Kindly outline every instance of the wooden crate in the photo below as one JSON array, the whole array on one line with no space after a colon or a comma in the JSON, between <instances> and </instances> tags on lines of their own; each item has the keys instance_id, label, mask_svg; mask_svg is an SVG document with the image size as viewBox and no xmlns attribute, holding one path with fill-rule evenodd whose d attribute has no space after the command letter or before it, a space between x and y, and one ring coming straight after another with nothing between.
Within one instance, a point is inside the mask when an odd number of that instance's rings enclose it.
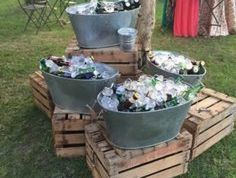
<instances>
[{"instance_id":1,"label":"wooden crate","mask_svg":"<svg viewBox=\"0 0 236 178\"><path fill-rule=\"evenodd\" d=\"M103 63L108 64L118 69L121 74L122 75L135 76L138 72L138 64L139 58L138 49L137 47L133 50L130 52L124 52L119 49L119 47L113 47L97 49L88 49L80 48L78 45L76 40L72 40L68 45L65 52L67 56L72 55L80 55L82 54L88 56L93 56L95 59L95 61Z\"/></svg>"},{"instance_id":2,"label":"wooden crate","mask_svg":"<svg viewBox=\"0 0 236 178\"><path fill-rule=\"evenodd\" d=\"M85 154L85 143L84 126L92 122L92 116L87 114L82 114L60 109L56 106L55 109L52 120L52 125L54 141L54 144L56 155L60 157L73 157L84 156Z\"/></svg>"},{"instance_id":3,"label":"wooden crate","mask_svg":"<svg viewBox=\"0 0 236 178\"><path fill-rule=\"evenodd\" d=\"M32 92L35 104L37 105L39 109L40 109L47 114L47 116L51 119L54 109L54 104L52 100L51 96L48 89L44 78L41 72L39 71L37 71L35 72L29 76L30 84L32 88Z\"/></svg>"},{"instance_id":4,"label":"wooden crate","mask_svg":"<svg viewBox=\"0 0 236 178\"><path fill-rule=\"evenodd\" d=\"M154 178L169 178L183 174L187 172L188 160L189 160L190 152L189 150L191 146L192 140L192 136L186 130L182 131L180 135L175 139L159 145L143 149L129 150L120 149L112 146L106 138L105 133L102 127L96 123L85 126L86 146L86 160L87 164L91 171L94 178L139 178L143 177Z\"/></svg>"},{"instance_id":5,"label":"wooden crate","mask_svg":"<svg viewBox=\"0 0 236 178\"><path fill-rule=\"evenodd\" d=\"M191 152L191 159L194 159L212 146L218 142L223 138L232 132L234 125L234 121L236 109L235 98L230 97L226 95L215 91L210 89L205 88L200 94L198 98L194 101L189 111L189 115L184 124L184 128L188 130L193 136L193 142Z\"/></svg>"}]
</instances>

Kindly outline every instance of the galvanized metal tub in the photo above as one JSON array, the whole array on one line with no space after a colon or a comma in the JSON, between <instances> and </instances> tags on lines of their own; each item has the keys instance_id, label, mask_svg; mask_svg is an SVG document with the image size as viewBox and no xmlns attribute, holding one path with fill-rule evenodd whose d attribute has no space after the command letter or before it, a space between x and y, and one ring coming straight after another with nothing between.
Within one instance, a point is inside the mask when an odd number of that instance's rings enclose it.
<instances>
[{"instance_id":1,"label":"galvanized metal tub","mask_svg":"<svg viewBox=\"0 0 236 178\"><path fill-rule=\"evenodd\" d=\"M148 57L147 62L148 72L152 75L158 74L159 75L163 75L164 77L171 78L176 78L174 79L180 78L187 83L192 84L190 85L195 85L201 82L203 78L206 74L206 69L203 67L200 68L200 73L202 74L192 75L182 75L169 72L162 69L156 65L151 62L149 58Z\"/></svg>"},{"instance_id":2,"label":"galvanized metal tub","mask_svg":"<svg viewBox=\"0 0 236 178\"><path fill-rule=\"evenodd\" d=\"M174 107L169 108L160 110L145 112L120 112L109 110L103 107L101 103L101 94L99 94L97 99L99 104L103 109L103 116L105 121L107 134L110 141L117 147L127 149L135 149L153 146L172 139L176 137L179 133L185 118L189 109L191 105L192 101L187 102Z\"/></svg>"},{"instance_id":3,"label":"galvanized metal tub","mask_svg":"<svg viewBox=\"0 0 236 178\"><path fill-rule=\"evenodd\" d=\"M96 63L96 66L99 71L107 70L111 77L107 79L85 80L87 79L75 79L60 77L49 73L43 72L43 75L45 79L51 95L54 102L56 106L60 107L60 108L72 111L76 111L82 113L89 113L90 111L88 107L85 105L89 105L91 108L96 102L96 98L99 92L106 86L110 86L116 79L119 75L119 72L115 69L107 65L103 64Z\"/></svg>"},{"instance_id":4,"label":"galvanized metal tub","mask_svg":"<svg viewBox=\"0 0 236 178\"><path fill-rule=\"evenodd\" d=\"M82 7L89 4L85 3L79 5L71 6L66 9L66 11L68 14L73 28L78 42L80 47L87 48L99 48L108 47L112 46L119 45L119 37L117 32L119 28L126 27L130 27L135 28L135 26L138 14L139 8L127 11L123 11L107 14L101 14L85 15L77 14L73 13L75 8Z\"/></svg>"}]
</instances>

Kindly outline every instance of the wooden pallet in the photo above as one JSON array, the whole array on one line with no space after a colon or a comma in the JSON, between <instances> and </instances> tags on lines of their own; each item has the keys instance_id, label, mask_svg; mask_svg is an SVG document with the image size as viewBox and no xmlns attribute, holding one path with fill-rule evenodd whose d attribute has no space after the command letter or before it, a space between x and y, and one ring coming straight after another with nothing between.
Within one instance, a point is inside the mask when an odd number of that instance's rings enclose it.
<instances>
[{"instance_id":1,"label":"wooden pallet","mask_svg":"<svg viewBox=\"0 0 236 178\"><path fill-rule=\"evenodd\" d=\"M54 144L56 155L60 157L73 157L84 156L85 154L85 143L84 126L92 122L92 118L91 115L72 112L70 111L60 109L56 106L55 109L52 120L53 135L54 139Z\"/></svg>"},{"instance_id":2,"label":"wooden pallet","mask_svg":"<svg viewBox=\"0 0 236 178\"><path fill-rule=\"evenodd\" d=\"M87 164L91 171L94 178L139 178L143 177L154 178L169 178L177 176L186 173L190 154L189 150L191 146L192 140L192 136L186 130L182 131L180 135L175 139L159 145L143 149L129 150L120 149L112 146L106 138L105 133L102 127L97 123L93 123L85 127L86 144L86 158Z\"/></svg>"},{"instance_id":3,"label":"wooden pallet","mask_svg":"<svg viewBox=\"0 0 236 178\"><path fill-rule=\"evenodd\" d=\"M39 71L37 71L35 72L29 76L30 84L32 88L32 92L35 104L37 105L39 109L40 109L47 114L47 116L51 119L54 109L54 104L52 100L51 96L48 89L44 78L41 72Z\"/></svg>"},{"instance_id":4,"label":"wooden pallet","mask_svg":"<svg viewBox=\"0 0 236 178\"><path fill-rule=\"evenodd\" d=\"M78 45L76 40L72 40L68 45L65 52L67 56L72 55L80 55L82 54L88 56L93 56L95 59L95 61L111 65L113 67L117 68L121 74L121 75L125 75L134 76L138 73L138 68L139 56L137 47L133 50L130 52L125 52L121 51L119 47L113 47L97 49L88 49L80 48Z\"/></svg>"},{"instance_id":5,"label":"wooden pallet","mask_svg":"<svg viewBox=\"0 0 236 178\"><path fill-rule=\"evenodd\" d=\"M226 95L215 91L210 89L204 88L199 96L194 102L190 108L189 115L184 124L184 128L188 130L193 136L193 142L191 152L191 159L194 159L212 146L218 142L223 138L232 132L234 125L234 121L236 110L235 98L230 97Z\"/></svg>"}]
</instances>

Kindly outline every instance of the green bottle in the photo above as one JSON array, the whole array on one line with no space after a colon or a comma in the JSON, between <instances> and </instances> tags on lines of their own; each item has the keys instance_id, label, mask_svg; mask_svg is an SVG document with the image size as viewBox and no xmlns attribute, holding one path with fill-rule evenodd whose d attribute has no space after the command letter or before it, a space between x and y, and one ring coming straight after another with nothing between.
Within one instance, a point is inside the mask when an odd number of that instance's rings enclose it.
<instances>
[{"instance_id":1,"label":"green bottle","mask_svg":"<svg viewBox=\"0 0 236 178\"><path fill-rule=\"evenodd\" d=\"M196 96L201 90L203 87L204 89L204 87L203 83L200 83L192 87L184 93L183 98L188 101L191 100L193 100Z\"/></svg>"},{"instance_id":2,"label":"green bottle","mask_svg":"<svg viewBox=\"0 0 236 178\"><path fill-rule=\"evenodd\" d=\"M172 100L165 103L164 105L166 108L171 107L173 107L179 104L178 99L179 98L175 97L173 98L172 99Z\"/></svg>"},{"instance_id":3,"label":"green bottle","mask_svg":"<svg viewBox=\"0 0 236 178\"><path fill-rule=\"evenodd\" d=\"M40 70L45 72L49 72L49 67L46 66L46 60L48 59L44 59L44 58L40 60Z\"/></svg>"}]
</instances>

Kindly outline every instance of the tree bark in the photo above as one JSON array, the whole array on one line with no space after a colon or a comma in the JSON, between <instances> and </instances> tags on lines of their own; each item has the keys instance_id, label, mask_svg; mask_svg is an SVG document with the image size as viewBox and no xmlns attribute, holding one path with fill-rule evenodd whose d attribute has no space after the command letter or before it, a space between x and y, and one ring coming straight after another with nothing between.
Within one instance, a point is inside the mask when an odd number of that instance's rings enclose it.
<instances>
[{"instance_id":1,"label":"tree bark","mask_svg":"<svg viewBox=\"0 0 236 178\"><path fill-rule=\"evenodd\" d=\"M137 25L138 33L138 43L140 46L141 51L145 53L151 50L151 41L152 35L155 25L155 20L156 4L156 0L140 0L141 8L139 12Z\"/></svg>"}]
</instances>

